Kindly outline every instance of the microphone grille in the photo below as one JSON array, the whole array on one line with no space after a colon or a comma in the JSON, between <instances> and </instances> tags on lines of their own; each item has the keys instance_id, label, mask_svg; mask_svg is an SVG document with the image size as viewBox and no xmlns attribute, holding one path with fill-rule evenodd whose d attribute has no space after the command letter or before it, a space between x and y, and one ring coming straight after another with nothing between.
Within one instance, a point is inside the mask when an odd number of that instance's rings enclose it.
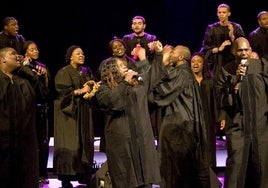
<instances>
[{"instance_id":1,"label":"microphone grille","mask_svg":"<svg viewBox=\"0 0 268 188\"><path fill-rule=\"evenodd\" d=\"M247 61L247 59L242 59L241 62L241 64L245 65Z\"/></svg>"}]
</instances>

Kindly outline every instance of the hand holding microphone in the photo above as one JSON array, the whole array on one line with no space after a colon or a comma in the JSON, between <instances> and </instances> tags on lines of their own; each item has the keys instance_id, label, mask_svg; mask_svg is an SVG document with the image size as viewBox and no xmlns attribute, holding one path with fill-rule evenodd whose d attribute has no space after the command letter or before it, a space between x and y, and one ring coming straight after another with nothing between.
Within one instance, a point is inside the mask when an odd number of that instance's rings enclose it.
<instances>
[{"instance_id":1,"label":"hand holding microphone","mask_svg":"<svg viewBox=\"0 0 268 188\"><path fill-rule=\"evenodd\" d=\"M36 71L37 69L36 65L31 64L26 62L25 60L22 64L23 66L27 66Z\"/></svg>"},{"instance_id":2,"label":"hand holding microphone","mask_svg":"<svg viewBox=\"0 0 268 188\"><path fill-rule=\"evenodd\" d=\"M23 66L27 66L32 69L32 71L36 73L39 76L43 75L47 75L47 68L40 63L39 62L35 62L35 64L30 63L32 62L32 59L29 57L22 58L24 57L20 55L20 57L19 58L22 65Z\"/></svg>"},{"instance_id":3,"label":"hand holding microphone","mask_svg":"<svg viewBox=\"0 0 268 188\"><path fill-rule=\"evenodd\" d=\"M31 64L30 62L32 61L31 58L27 57L24 58L22 55L19 55L18 58L22 66L27 66L36 72L37 70L37 69L36 65Z\"/></svg>"},{"instance_id":4,"label":"hand holding microphone","mask_svg":"<svg viewBox=\"0 0 268 188\"><path fill-rule=\"evenodd\" d=\"M136 82L141 82L143 81L142 77L138 74L138 72L131 70L133 69L128 69L128 70L125 75L125 81L126 81L132 85L134 85L131 83Z\"/></svg>"},{"instance_id":5,"label":"hand holding microphone","mask_svg":"<svg viewBox=\"0 0 268 188\"><path fill-rule=\"evenodd\" d=\"M239 67L240 81L242 81L244 76L246 75L247 68L248 64L247 59L241 59Z\"/></svg>"}]
</instances>

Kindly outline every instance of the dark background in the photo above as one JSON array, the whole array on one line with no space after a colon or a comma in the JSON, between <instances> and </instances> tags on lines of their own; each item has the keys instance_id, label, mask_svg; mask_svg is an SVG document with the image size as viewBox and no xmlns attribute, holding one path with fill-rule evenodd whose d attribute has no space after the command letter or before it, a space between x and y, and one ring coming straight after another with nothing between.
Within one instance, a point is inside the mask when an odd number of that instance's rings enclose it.
<instances>
[{"instance_id":1,"label":"dark background","mask_svg":"<svg viewBox=\"0 0 268 188\"><path fill-rule=\"evenodd\" d=\"M146 32L154 33L163 44L169 44L173 45L182 44L189 46L192 52L199 51L207 24L217 21L216 8L221 3L227 3L231 8L232 13L230 20L240 23L247 34L258 26L256 18L257 13L262 10L268 10L268 2L255 0L250 2L239 0L226 1L208 0L189 0L185 1L179 0L126 0L122 1L110 0L99 0L95 1L83 0L40 1L17 1L0 2L0 20L8 16L13 16L17 18L20 28L20 32L26 39L36 41L40 51L40 58L49 68L52 76L54 76L57 70L64 65L64 57L66 49L73 44L80 45L84 50L86 57L86 64L95 71L102 60L110 55L108 51L108 42L115 36L122 37L124 34L132 32L131 27L131 20L134 15L143 15L147 22Z\"/></svg>"},{"instance_id":2,"label":"dark background","mask_svg":"<svg viewBox=\"0 0 268 188\"><path fill-rule=\"evenodd\" d=\"M64 59L66 50L70 45L75 44L81 46L85 53L86 57L86 61L85 65L90 66L93 71L96 71L99 64L102 60L110 56L108 49L108 43L115 36L122 38L124 34L131 33L131 25L132 17L136 15L140 15L144 16L147 22L146 32L155 34L162 43L174 45L182 44L190 47L192 53L199 50L201 45L205 30L208 24L218 21L216 13L217 7L220 3L226 3L230 6L232 14L230 20L241 24L246 35L258 26L256 17L258 13L263 10L268 10L268 0L259 1L241 0L224 1L210 0L127 0L122 1L112 0L65 0L43 1L3 0L0 4L0 20L8 16L12 16L18 19L20 29L20 33L28 40L33 40L37 43L40 53L40 60L48 66L53 80L58 69L65 65Z\"/></svg>"}]
</instances>

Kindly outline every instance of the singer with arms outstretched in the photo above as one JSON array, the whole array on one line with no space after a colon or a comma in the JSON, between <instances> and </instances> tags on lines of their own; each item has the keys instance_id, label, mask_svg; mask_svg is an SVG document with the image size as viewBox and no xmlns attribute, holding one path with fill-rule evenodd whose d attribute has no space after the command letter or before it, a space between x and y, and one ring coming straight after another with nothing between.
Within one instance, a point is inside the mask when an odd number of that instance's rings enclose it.
<instances>
[{"instance_id":1,"label":"singer with arms outstretched","mask_svg":"<svg viewBox=\"0 0 268 188\"><path fill-rule=\"evenodd\" d=\"M236 57L235 61L228 64L219 71L219 78L216 84L216 90L218 99L220 102L221 107L226 113L226 125L225 130L227 141L227 155L224 188L238 187L242 188L247 187L263 188L268 187L268 165L267 161L268 157L268 119L267 115L268 109L267 96L268 74L268 62L264 59L251 59L250 56L252 50L247 38L241 37L235 40L233 48L233 53Z\"/></svg>"}]
</instances>

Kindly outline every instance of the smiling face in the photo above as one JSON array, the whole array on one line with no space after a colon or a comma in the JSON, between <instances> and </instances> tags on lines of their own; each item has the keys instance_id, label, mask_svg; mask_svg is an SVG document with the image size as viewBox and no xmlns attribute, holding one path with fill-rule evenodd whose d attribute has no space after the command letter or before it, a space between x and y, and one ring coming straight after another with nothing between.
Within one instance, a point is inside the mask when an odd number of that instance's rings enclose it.
<instances>
[{"instance_id":1,"label":"smiling face","mask_svg":"<svg viewBox=\"0 0 268 188\"><path fill-rule=\"evenodd\" d=\"M71 64L75 66L84 64L85 58L85 56L83 50L80 48L76 48L72 53L70 60L71 58Z\"/></svg>"},{"instance_id":2,"label":"smiling face","mask_svg":"<svg viewBox=\"0 0 268 188\"><path fill-rule=\"evenodd\" d=\"M25 57L28 57L32 59L38 59L39 55L39 51L37 45L34 43L32 43L28 45L25 55Z\"/></svg>"},{"instance_id":3,"label":"smiling face","mask_svg":"<svg viewBox=\"0 0 268 188\"><path fill-rule=\"evenodd\" d=\"M111 48L112 50L113 56L120 57L124 56L126 51L124 44L117 40L116 40L111 44Z\"/></svg>"}]
</instances>

